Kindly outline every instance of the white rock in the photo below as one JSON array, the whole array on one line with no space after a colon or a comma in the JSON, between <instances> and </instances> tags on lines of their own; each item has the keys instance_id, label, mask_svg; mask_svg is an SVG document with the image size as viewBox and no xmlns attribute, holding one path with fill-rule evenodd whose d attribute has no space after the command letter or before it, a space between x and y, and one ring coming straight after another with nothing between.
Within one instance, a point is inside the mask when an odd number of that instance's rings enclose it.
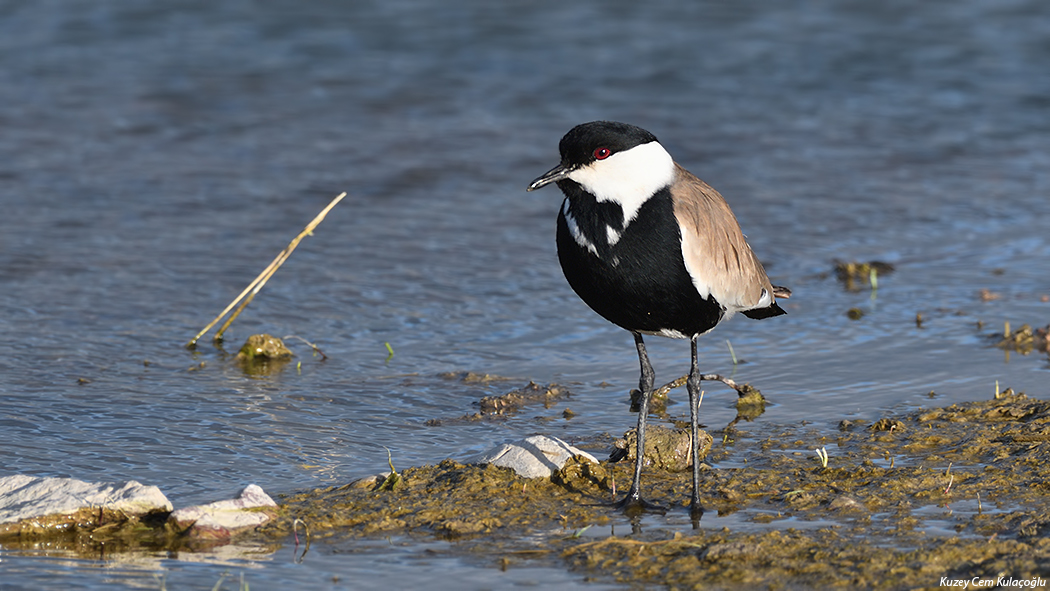
<instances>
[{"instance_id":1,"label":"white rock","mask_svg":"<svg viewBox=\"0 0 1050 591\"><path fill-rule=\"evenodd\" d=\"M175 523L179 529L192 529L191 534L223 537L241 529L257 527L272 519L272 515L265 512L244 510L261 507L277 507L276 503L258 485L252 484L244 489L236 499L224 500L202 505L184 508L174 511L169 517L169 521Z\"/></svg>"},{"instance_id":2,"label":"white rock","mask_svg":"<svg viewBox=\"0 0 1050 591\"><path fill-rule=\"evenodd\" d=\"M529 478L539 478L550 477L554 471L560 469L572 456L580 456L589 461L597 464L598 460L588 453L572 446L559 439L540 435L536 435L517 441L503 444L467 460L468 463L483 464L488 463L514 469L518 475Z\"/></svg>"},{"instance_id":3,"label":"white rock","mask_svg":"<svg viewBox=\"0 0 1050 591\"><path fill-rule=\"evenodd\" d=\"M0 477L0 523L16 522L34 518L73 512L83 508L102 508L122 511L130 515L141 515L155 511L171 511L172 505L156 486L146 486L134 481L119 483L91 483L68 478L35 477L22 475Z\"/></svg>"}]
</instances>

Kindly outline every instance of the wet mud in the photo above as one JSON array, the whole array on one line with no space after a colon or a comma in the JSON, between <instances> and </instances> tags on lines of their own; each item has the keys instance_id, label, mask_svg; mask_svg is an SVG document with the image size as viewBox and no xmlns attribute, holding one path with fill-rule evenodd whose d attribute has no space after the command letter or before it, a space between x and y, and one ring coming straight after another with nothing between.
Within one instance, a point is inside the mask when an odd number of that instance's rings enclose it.
<instances>
[{"instance_id":1,"label":"wet mud","mask_svg":"<svg viewBox=\"0 0 1050 591\"><path fill-rule=\"evenodd\" d=\"M993 400L888 416L872 423L844 421L837 426L796 425L761 434L739 432L731 427L715 436L708 462L744 461L743 468L708 468L702 473L701 494L707 514L742 514L753 526L742 532L705 529L703 517L691 532L637 531L595 539L579 533L608 523L619 514L610 505L617 482L621 493L630 482L630 463L571 463L548 481L525 480L502 468L459 465L453 461L403 471L401 488L380 492L376 480L309 492L283 500L287 515L266 530L275 534L288 531L290 519L301 518L324 536L378 536L409 533L459 540L465 551L486 552L494 565L554 559L590 578L639 585L732 588L742 585L775 588L846 587L905 588L938 587L942 578L1050 577L1050 439L1050 403L1006 390ZM684 513L689 496L689 477L678 461L645 469L644 488L649 498ZM826 467L815 449L827 451ZM674 430L666 430L675 449Z\"/></svg>"},{"instance_id":2,"label":"wet mud","mask_svg":"<svg viewBox=\"0 0 1050 591\"><path fill-rule=\"evenodd\" d=\"M430 426L452 425L456 423L480 421L490 419L498 419L512 415L531 405L540 404L547 408L571 397L571 392L565 387L557 384L541 385L530 381L527 385L498 396L485 396L476 403L480 410L472 414L454 418L430 418L423 424ZM467 372L462 374L445 374L446 378L457 379L468 384L486 384L494 382L507 381L509 378ZM571 418L573 412L566 408L566 418Z\"/></svg>"},{"instance_id":3,"label":"wet mud","mask_svg":"<svg viewBox=\"0 0 1050 591\"><path fill-rule=\"evenodd\" d=\"M611 503L631 485L630 461L591 463L576 458L548 479L523 479L507 468L461 464L451 460L333 487L282 497L278 519L236 540L257 548L274 548L295 533L302 543L344 543L356 539L399 537L455 540L454 548L496 568L556 564L580 574L581 578L643 587L804 589L813 587L934 588L946 577L956 579L1011 577L1015 580L1050 577L1050 403L1005 390L990 400L889 415L877 421L843 421L838 424L765 425L760 429L741 430L732 425L710 432L700 491L706 516L737 516L741 525L734 529L706 526L704 516L683 532L671 527L609 527L625 519ZM46 530L1 533L5 546L62 541L89 554L105 544L124 550L196 549L204 542L184 539L155 522L123 520L111 515L97 529L87 514L82 524L60 532ZM651 500L687 517L691 476L681 455L681 431L663 429L668 448L643 473L643 493ZM589 447L609 449L607 439Z\"/></svg>"}]
</instances>

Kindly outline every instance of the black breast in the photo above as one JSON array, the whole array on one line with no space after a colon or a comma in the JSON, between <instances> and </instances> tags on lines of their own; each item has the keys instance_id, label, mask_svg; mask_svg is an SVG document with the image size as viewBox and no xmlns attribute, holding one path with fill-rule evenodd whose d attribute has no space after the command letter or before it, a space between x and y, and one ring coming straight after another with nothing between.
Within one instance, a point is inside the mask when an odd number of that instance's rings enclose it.
<instances>
[{"instance_id":1,"label":"black breast","mask_svg":"<svg viewBox=\"0 0 1050 591\"><path fill-rule=\"evenodd\" d=\"M642 332L676 331L687 337L713 329L723 316L724 310L712 297L700 298L684 265L679 226L674 216L672 199L669 190L660 191L644 203L633 220L624 229L622 208L616 203L600 202L571 180L558 183L568 198L558 219L557 234L558 253L563 271L571 287L592 309L611 322L625 329ZM593 249L580 244L570 230L566 210L586 241ZM610 244L609 227L620 233L619 239Z\"/></svg>"}]
</instances>

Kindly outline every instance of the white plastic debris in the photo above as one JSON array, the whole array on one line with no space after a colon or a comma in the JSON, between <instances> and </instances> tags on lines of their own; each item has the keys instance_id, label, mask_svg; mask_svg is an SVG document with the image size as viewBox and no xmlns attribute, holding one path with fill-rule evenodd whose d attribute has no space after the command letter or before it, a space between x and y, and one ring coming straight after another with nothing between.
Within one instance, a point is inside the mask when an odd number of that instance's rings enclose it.
<instances>
[{"instance_id":1,"label":"white plastic debris","mask_svg":"<svg viewBox=\"0 0 1050 591\"><path fill-rule=\"evenodd\" d=\"M512 468L521 476L529 478L543 478L550 477L554 471L560 469L572 456L578 456L597 464L598 460L588 453L572 446L557 438L540 435L536 435L517 441L503 444L467 460L469 463L488 464Z\"/></svg>"},{"instance_id":2,"label":"white plastic debris","mask_svg":"<svg viewBox=\"0 0 1050 591\"><path fill-rule=\"evenodd\" d=\"M269 521L273 516L272 512L246 510L261 507L277 507L276 503L258 486L253 484L246 487L236 499L224 500L202 505L183 508L173 512L168 520L181 530L187 530L193 535L212 537L226 537L239 530L257 527Z\"/></svg>"}]
</instances>

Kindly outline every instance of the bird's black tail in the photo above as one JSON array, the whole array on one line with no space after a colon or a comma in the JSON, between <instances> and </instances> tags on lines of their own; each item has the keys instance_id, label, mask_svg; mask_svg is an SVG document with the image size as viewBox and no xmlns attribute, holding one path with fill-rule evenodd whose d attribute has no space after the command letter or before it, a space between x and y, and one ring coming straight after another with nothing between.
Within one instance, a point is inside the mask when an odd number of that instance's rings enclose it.
<instances>
[{"instance_id":1,"label":"bird's black tail","mask_svg":"<svg viewBox=\"0 0 1050 591\"><path fill-rule=\"evenodd\" d=\"M742 311L742 314L752 319L763 319L782 315L787 313L775 302L768 307ZM774 297L788 299L791 295L791 289L781 286L772 286L772 289Z\"/></svg>"},{"instance_id":2,"label":"bird's black tail","mask_svg":"<svg viewBox=\"0 0 1050 591\"><path fill-rule=\"evenodd\" d=\"M785 314L787 313L774 302L772 305L767 307L742 311L741 313L752 319L764 319Z\"/></svg>"}]
</instances>

